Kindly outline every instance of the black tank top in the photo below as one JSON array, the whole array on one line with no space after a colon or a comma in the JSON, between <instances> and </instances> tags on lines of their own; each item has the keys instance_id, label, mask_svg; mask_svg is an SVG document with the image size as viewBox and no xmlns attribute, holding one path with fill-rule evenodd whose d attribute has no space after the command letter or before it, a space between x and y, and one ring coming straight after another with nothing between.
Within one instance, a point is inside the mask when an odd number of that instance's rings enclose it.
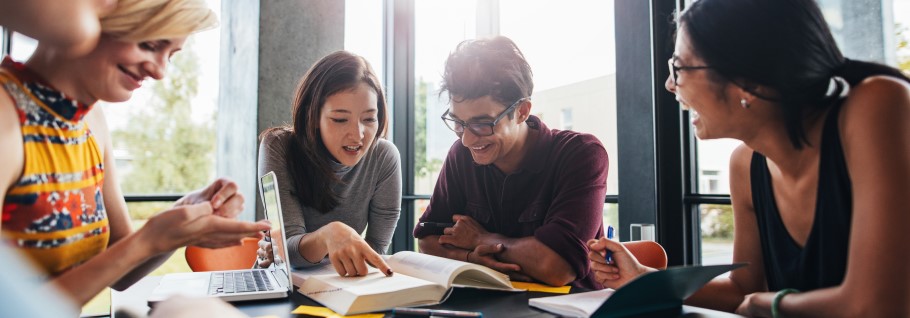
<instances>
[{"instance_id":1,"label":"black tank top","mask_svg":"<svg viewBox=\"0 0 910 318\"><path fill-rule=\"evenodd\" d=\"M770 291L792 288L805 291L840 285L845 275L852 214L852 192L851 183L845 160L838 129L838 115L840 108L839 104L830 111L825 120L821 141L818 186L815 216L810 234L803 248L799 247L796 242L788 233L782 221L773 195L771 179L765 157L757 152L753 154L751 165L751 175L752 195L759 231L766 280Z\"/></svg>"}]
</instances>

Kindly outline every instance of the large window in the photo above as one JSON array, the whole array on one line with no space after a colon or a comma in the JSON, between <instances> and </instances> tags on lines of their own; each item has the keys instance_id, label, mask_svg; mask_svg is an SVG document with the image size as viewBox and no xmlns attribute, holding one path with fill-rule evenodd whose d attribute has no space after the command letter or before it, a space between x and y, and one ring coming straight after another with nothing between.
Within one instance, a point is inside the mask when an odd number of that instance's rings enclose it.
<instances>
[{"instance_id":1,"label":"large window","mask_svg":"<svg viewBox=\"0 0 910 318\"><path fill-rule=\"evenodd\" d=\"M883 1L879 0L853 1L841 0L819 0L819 4L840 48L848 58L876 61L900 68L910 74L910 47L907 42L910 38L910 0ZM728 139L695 141L697 157L696 179L697 183L693 189L693 202L698 204L700 219L699 229L701 234L701 262L707 264L728 263L732 261L733 212L729 202L729 160L731 152L742 142ZM723 203L714 202L718 197L726 198L727 202Z\"/></svg>"},{"instance_id":2,"label":"large window","mask_svg":"<svg viewBox=\"0 0 910 318\"><path fill-rule=\"evenodd\" d=\"M732 262L733 236L733 215L731 205L724 203L722 204L702 204L698 206L699 222L699 230L701 234L701 263L706 264L720 264ZM729 176L729 158L733 151L742 142L732 139L719 139L706 141L696 140L698 160L697 165L697 176L693 176L697 180L696 193L702 195L718 195L724 198L729 198L730 191Z\"/></svg>"},{"instance_id":3,"label":"large window","mask_svg":"<svg viewBox=\"0 0 910 318\"><path fill-rule=\"evenodd\" d=\"M414 15L415 23L414 31L415 43L414 68L414 126L414 152L415 156L413 169L414 183L414 194L421 195L431 194L448 151L458 137L439 119L448 106L448 96L439 94L439 87L442 77L445 59L456 45L464 40L478 37L477 30L478 24L489 25L489 20L478 21L478 9L476 1L415 1ZM419 218L428 205L430 200L416 200L413 211L415 220Z\"/></svg>"},{"instance_id":4,"label":"large window","mask_svg":"<svg viewBox=\"0 0 910 318\"><path fill-rule=\"evenodd\" d=\"M345 30L344 49L353 53L363 56L371 65L376 74L380 79L384 78L383 33L383 5L382 1L367 0L345 0Z\"/></svg>"},{"instance_id":5,"label":"large window","mask_svg":"<svg viewBox=\"0 0 910 318\"><path fill-rule=\"evenodd\" d=\"M416 194L431 194L448 150L457 137L439 118L448 107L448 95L439 96L439 85L442 79L444 63L449 53L454 50L455 46L464 40L478 37L476 24L490 21L477 21L477 3L473 1L415 1L415 69L415 164L414 169ZM419 217L422 213L425 206L418 206L415 211Z\"/></svg>"},{"instance_id":6,"label":"large window","mask_svg":"<svg viewBox=\"0 0 910 318\"><path fill-rule=\"evenodd\" d=\"M134 92L131 100L120 103L101 102L111 130L114 149L114 157L120 183L126 196L156 194L179 195L204 186L213 180L215 173L215 111L218 103L219 55L218 51L220 31L216 29L195 34L188 39L183 50L172 58L165 78L159 81L145 81L143 86Z\"/></svg>"}]
</instances>

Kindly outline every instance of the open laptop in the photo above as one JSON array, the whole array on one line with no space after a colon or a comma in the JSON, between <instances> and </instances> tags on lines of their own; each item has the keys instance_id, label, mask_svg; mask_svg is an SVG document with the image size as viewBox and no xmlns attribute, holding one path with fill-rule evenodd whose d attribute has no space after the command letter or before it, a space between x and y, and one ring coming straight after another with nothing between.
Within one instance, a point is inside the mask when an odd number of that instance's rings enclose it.
<instances>
[{"instance_id":1,"label":"open laptop","mask_svg":"<svg viewBox=\"0 0 910 318\"><path fill-rule=\"evenodd\" d=\"M148 303L153 304L174 295L181 295L203 297L216 297L226 301L238 301L279 298L287 297L293 290L291 283L281 207L276 178L274 172L269 172L260 178L259 186L264 206L266 219L270 221L272 228L266 236L272 241L273 263L268 269L258 269L168 274L164 276L149 298ZM255 260L250 259L251 268Z\"/></svg>"}]
</instances>

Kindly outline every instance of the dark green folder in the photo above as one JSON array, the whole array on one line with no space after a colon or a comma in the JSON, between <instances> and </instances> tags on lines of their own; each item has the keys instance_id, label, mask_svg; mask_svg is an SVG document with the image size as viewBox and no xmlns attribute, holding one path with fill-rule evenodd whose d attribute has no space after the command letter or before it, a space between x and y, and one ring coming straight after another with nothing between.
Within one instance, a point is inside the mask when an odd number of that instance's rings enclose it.
<instances>
[{"instance_id":1,"label":"dark green folder","mask_svg":"<svg viewBox=\"0 0 910 318\"><path fill-rule=\"evenodd\" d=\"M678 313L682 310L683 300L689 297L713 278L723 273L747 265L741 264L698 266L691 266L671 267L664 270L652 272L642 275L616 290L594 313L591 317L627 317L644 315L649 316Z\"/></svg>"}]
</instances>

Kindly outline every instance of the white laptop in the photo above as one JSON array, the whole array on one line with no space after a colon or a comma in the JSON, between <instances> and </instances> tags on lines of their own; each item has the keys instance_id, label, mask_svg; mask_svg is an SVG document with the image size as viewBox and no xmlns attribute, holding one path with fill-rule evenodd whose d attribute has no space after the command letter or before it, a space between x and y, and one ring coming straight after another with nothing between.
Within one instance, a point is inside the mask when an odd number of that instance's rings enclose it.
<instances>
[{"instance_id":1,"label":"white laptop","mask_svg":"<svg viewBox=\"0 0 910 318\"><path fill-rule=\"evenodd\" d=\"M274 258L272 265L266 269L259 269L224 271L167 274L162 279L149 298L147 303L152 304L164 300L173 295L181 295L201 297L215 297L228 301L238 301L280 298L287 297L293 290L290 277L290 271L286 246L281 208L276 179L274 172L269 172L261 177L259 184L265 211L266 219L270 221L272 227L266 238L271 240ZM254 264L255 260L250 259L250 267Z\"/></svg>"}]
</instances>

